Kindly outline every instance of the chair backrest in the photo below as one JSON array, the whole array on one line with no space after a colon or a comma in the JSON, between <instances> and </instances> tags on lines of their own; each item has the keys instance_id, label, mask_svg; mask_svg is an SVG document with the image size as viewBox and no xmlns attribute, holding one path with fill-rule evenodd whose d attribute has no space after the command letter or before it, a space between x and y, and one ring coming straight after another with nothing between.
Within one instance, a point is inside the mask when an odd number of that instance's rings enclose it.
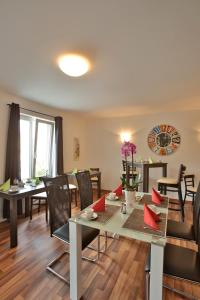
<instances>
[{"instance_id":1,"label":"chair backrest","mask_svg":"<svg viewBox=\"0 0 200 300\"><path fill-rule=\"evenodd\" d=\"M84 171L82 172L78 172L76 173L76 177L78 185L79 191L80 200L80 204L81 210L85 209L85 208L93 203L93 195L92 184L91 180L90 173L89 171Z\"/></svg>"},{"instance_id":2,"label":"chair backrest","mask_svg":"<svg viewBox=\"0 0 200 300\"><path fill-rule=\"evenodd\" d=\"M126 170L126 165L128 163L124 160L122 160L123 171L125 172Z\"/></svg>"},{"instance_id":3,"label":"chair backrest","mask_svg":"<svg viewBox=\"0 0 200 300\"><path fill-rule=\"evenodd\" d=\"M126 172L127 166L128 164L129 168L129 171L132 171L132 166L131 161L122 160L123 171ZM136 168L133 162L133 171L136 171Z\"/></svg>"},{"instance_id":4,"label":"chair backrest","mask_svg":"<svg viewBox=\"0 0 200 300\"><path fill-rule=\"evenodd\" d=\"M185 167L182 163L179 168L178 179L178 183L182 183L180 182L183 181L184 174L186 170L186 165Z\"/></svg>"},{"instance_id":5,"label":"chair backrest","mask_svg":"<svg viewBox=\"0 0 200 300\"><path fill-rule=\"evenodd\" d=\"M50 215L50 220L51 234L57 229L68 222L68 220L71 216L71 200L67 174L52 178L48 177L44 177L42 178L46 188L47 188L47 199L49 207Z\"/></svg>"},{"instance_id":6,"label":"chair backrest","mask_svg":"<svg viewBox=\"0 0 200 300\"><path fill-rule=\"evenodd\" d=\"M187 192L187 187L192 187L190 186L194 187L194 179L195 175L193 174L187 174L189 175L184 175L185 189Z\"/></svg>"},{"instance_id":7,"label":"chair backrest","mask_svg":"<svg viewBox=\"0 0 200 300\"><path fill-rule=\"evenodd\" d=\"M193 223L194 231L196 242L198 242L198 236L199 232L198 231L199 225L200 221L199 223L200 213L200 181L197 189L197 192L195 196L193 208Z\"/></svg>"},{"instance_id":8,"label":"chair backrest","mask_svg":"<svg viewBox=\"0 0 200 300\"><path fill-rule=\"evenodd\" d=\"M90 171L95 171L99 172L100 170L100 168L90 168Z\"/></svg>"}]
</instances>

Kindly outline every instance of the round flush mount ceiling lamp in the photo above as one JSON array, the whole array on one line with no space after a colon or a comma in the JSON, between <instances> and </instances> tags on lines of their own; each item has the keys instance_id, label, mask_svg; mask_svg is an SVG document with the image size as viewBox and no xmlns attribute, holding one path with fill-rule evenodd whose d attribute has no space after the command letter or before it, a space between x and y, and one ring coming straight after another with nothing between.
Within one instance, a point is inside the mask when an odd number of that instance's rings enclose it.
<instances>
[{"instance_id":1,"label":"round flush mount ceiling lamp","mask_svg":"<svg viewBox=\"0 0 200 300\"><path fill-rule=\"evenodd\" d=\"M66 74L69 76L76 77L78 77L83 75L88 72L88 71L90 68L90 64L88 59L81 55L77 54L67 54L60 57L59 57L58 61L58 65L61 70Z\"/></svg>"}]
</instances>

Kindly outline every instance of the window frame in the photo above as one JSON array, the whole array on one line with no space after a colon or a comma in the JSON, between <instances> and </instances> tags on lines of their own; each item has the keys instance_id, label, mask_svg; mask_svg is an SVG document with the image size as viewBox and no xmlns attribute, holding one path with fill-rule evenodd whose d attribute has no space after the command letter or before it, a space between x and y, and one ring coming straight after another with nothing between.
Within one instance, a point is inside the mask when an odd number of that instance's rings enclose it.
<instances>
[{"instance_id":1,"label":"window frame","mask_svg":"<svg viewBox=\"0 0 200 300\"><path fill-rule=\"evenodd\" d=\"M37 115L27 114L26 113L20 112L20 120L30 121L29 122L30 126L29 127L29 149L30 147L29 156L29 163L30 161L29 168L29 172L30 178L31 178L35 177L37 154L37 147L38 127L39 123L47 124L51 126L50 135L50 148L49 153L51 154L55 153L55 121L41 118ZM52 177L55 170L55 160L54 155L49 155L49 160L48 164L49 166L48 175L52 175ZM21 166L21 161L20 164Z\"/></svg>"},{"instance_id":2,"label":"window frame","mask_svg":"<svg viewBox=\"0 0 200 300\"><path fill-rule=\"evenodd\" d=\"M36 170L37 152L37 145L38 131L38 127L39 123L47 124L51 126L50 139L50 147L49 152L52 153L53 147L53 143L54 131L55 123L48 120L47 120L36 118L35 121L35 135L34 139L33 160L33 166L32 173L34 177L35 175ZM49 170L48 170L50 174L47 175L49 175L53 173L53 157L51 156L50 155L48 164L49 166Z\"/></svg>"},{"instance_id":3,"label":"window frame","mask_svg":"<svg viewBox=\"0 0 200 300\"><path fill-rule=\"evenodd\" d=\"M32 177L33 159L32 161L33 153L33 126L32 117L21 113L20 116L20 120L28 121L29 123L29 176ZM21 147L21 137L20 139L20 149ZM21 156L20 158L20 167L21 165Z\"/></svg>"}]
</instances>

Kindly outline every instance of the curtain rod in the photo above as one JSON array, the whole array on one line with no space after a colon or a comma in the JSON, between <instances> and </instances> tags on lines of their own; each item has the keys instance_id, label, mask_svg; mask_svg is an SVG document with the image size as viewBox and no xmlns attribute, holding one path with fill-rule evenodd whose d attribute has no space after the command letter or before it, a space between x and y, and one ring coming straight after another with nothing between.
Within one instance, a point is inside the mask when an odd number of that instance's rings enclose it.
<instances>
[{"instance_id":1,"label":"curtain rod","mask_svg":"<svg viewBox=\"0 0 200 300\"><path fill-rule=\"evenodd\" d=\"M20 108L30 112L35 113L46 116L54 118L56 117L48 114L47 114L39 112L25 108L21 107ZM11 106L11 104L6 104L9 106Z\"/></svg>"}]
</instances>

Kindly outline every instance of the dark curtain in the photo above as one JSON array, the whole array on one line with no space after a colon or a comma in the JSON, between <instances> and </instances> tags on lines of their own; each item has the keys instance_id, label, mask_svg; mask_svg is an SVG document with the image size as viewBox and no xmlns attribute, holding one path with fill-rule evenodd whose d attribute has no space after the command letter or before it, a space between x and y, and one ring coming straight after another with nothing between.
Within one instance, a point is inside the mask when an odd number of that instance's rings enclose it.
<instances>
[{"instance_id":1,"label":"dark curtain","mask_svg":"<svg viewBox=\"0 0 200 300\"><path fill-rule=\"evenodd\" d=\"M62 117L58 117L60 116L56 117L55 118L55 134L56 152L56 171L57 175L59 175L63 174L64 170L62 169L64 168L63 165L63 128L62 124L63 122Z\"/></svg>"},{"instance_id":2,"label":"dark curtain","mask_svg":"<svg viewBox=\"0 0 200 300\"><path fill-rule=\"evenodd\" d=\"M8 180L10 178L12 185L15 178L20 179L21 175L20 164L20 108L18 104L13 103L9 106L10 108L10 117L8 126L7 143L6 154L5 175L5 180ZM4 199L3 208L3 217L5 218L9 218L9 201ZM17 203L17 212L18 214L22 214L22 200L18 200Z\"/></svg>"}]
</instances>

